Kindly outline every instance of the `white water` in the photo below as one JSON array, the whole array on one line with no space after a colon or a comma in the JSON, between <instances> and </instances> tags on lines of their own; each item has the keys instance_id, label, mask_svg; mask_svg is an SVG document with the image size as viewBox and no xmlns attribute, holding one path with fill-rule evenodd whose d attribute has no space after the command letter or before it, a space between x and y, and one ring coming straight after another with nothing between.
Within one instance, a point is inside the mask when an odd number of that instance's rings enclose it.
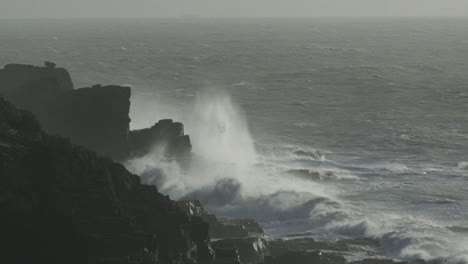
<instances>
[{"instance_id":1,"label":"white water","mask_svg":"<svg viewBox=\"0 0 468 264\"><path fill-rule=\"evenodd\" d=\"M258 217L271 235L280 235L308 231L316 238L326 240L370 236L377 238L382 243L382 256L404 258L420 257L448 259L452 262L466 260L468 220L467 120L468 106L466 92L468 66L467 23L462 19L343 19L255 20L229 21L225 20L155 21L151 20L81 21L7 21L0 23L1 47L0 61L40 64L46 59L70 70L76 87L113 83L132 84L132 128L151 127L158 119L169 118L185 123L200 161L183 170L178 164L161 159L157 148L152 155L130 163L134 170L144 174L146 181L158 183L158 188L176 199L189 195L203 199L208 209L222 215ZM233 97L200 96L196 89L207 80L229 84L224 87ZM295 179L281 173L288 169L309 169L320 172L324 180L318 183ZM204 113L207 104L220 111ZM303 151L311 155L295 155L294 151ZM228 127L237 133L227 133L222 127ZM199 126L201 119L209 128ZM197 107L197 100L206 102Z\"/></svg>"},{"instance_id":2,"label":"white water","mask_svg":"<svg viewBox=\"0 0 468 264\"><path fill-rule=\"evenodd\" d=\"M346 201L342 194L347 187L337 189L336 183L343 182L347 185L360 184L360 177L348 169L339 168L335 163L326 159L326 154L314 149L289 145L264 151L261 155L256 152L253 140L245 116L226 91L218 87L201 90L195 97L193 105L186 121L186 132L191 135L193 150L197 157L188 168L181 169L175 161L165 161L157 147L153 153L141 159L130 161L126 166L142 176L145 182L158 185L160 190L175 199L200 199L208 210L216 213L221 216L242 217L254 217L262 222L271 235L281 236L289 233L312 232L315 239L328 240L365 237L372 237L380 241L382 256L409 260L418 258L447 260L451 262L467 262L468 250L468 242L464 235L453 232L439 222L429 220L397 210L375 210L378 202L371 204L372 200L355 199ZM323 182L319 183L295 178L282 172L289 169L303 168L304 162L311 163L310 169L320 172ZM399 174L411 171L405 164L393 163L379 163L359 166L359 170ZM463 161L457 166L461 169L466 167ZM367 189L372 191L372 185L368 185ZM300 149L301 154L293 154Z\"/></svg>"},{"instance_id":3,"label":"white water","mask_svg":"<svg viewBox=\"0 0 468 264\"><path fill-rule=\"evenodd\" d=\"M244 115L238 107L233 103L231 98L224 89L213 87L211 88L203 89L196 98L192 113L187 125L187 129L190 133L191 139L196 153L205 159L213 162L232 163L241 166L251 165L256 163L256 154L252 138L249 131Z\"/></svg>"}]
</instances>

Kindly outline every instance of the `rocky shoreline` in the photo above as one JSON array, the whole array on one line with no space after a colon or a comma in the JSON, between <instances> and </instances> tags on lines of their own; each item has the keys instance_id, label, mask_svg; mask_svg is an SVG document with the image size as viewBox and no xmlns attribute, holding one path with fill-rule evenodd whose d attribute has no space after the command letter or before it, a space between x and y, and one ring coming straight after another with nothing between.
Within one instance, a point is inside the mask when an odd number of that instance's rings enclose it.
<instances>
[{"instance_id":1,"label":"rocky shoreline","mask_svg":"<svg viewBox=\"0 0 468 264\"><path fill-rule=\"evenodd\" d=\"M129 115L131 88L121 86L96 86L74 89L69 72L47 61L44 67L16 64L10 64L0 70L0 96L0 119L0 172L2 183L0 194L0 208L5 215L2 227L2 240L9 245L7 254L2 257L8 263L48 262L56 263L185 263L304 264L308 263L339 264L349 263L346 259L347 252L361 250L365 260L350 262L355 264L394 263L407 263L376 259L364 248L378 246L378 241L368 239L331 242L322 242L298 235L282 239L271 239L254 219L232 219L220 218L205 211L202 204L195 200L174 201L158 191L157 187L141 184L139 176L130 173L119 162L143 156L157 146L164 146L166 156L180 160L190 159L192 147L189 136L184 134L183 124L169 120L159 120L153 127L131 131ZM307 171L288 171L291 176L320 181L320 175ZM424 260L416 260L408 263L422 264Z\"/></svg>"}]
</instances>

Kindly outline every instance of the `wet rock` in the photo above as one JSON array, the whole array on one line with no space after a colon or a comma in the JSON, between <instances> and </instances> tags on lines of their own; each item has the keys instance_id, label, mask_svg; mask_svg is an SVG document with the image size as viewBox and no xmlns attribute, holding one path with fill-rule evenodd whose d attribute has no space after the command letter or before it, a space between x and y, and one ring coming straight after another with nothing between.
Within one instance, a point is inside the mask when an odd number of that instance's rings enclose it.
<instances>
[{"instance_id":1,"label":"wet rock","mask_svg":"<svg viewBox=\"0 0 468 264\"><path fill-rule=\"evenodd\" d=\"M177 202L178 206L186 213L191 216L197 216L201 218L205 222L209 225L209 233L210 237L214 239L233 238L241 238L249 236L249 232L247 227L242 223L249 223L252 227L249 228L254 230L253 226L260 225L252 220L246 219L233 219L232 221L225 219L218 219L214 214L210 214L204 211L204 209L200 201L196 200L183 200Z\"/></svg>"},{"instance_id":2,"label":"wet rock","mask_svg":"<svg viewBox=\"0 0 468 264\"><path fill-rule=\"evenodd\" d=\"M182 209L181 210L185 212L191 216L201 216L206 213L205 212L203 207L200 201L196 200L184 200L180 201L177 201L178 206Z\"/></svg>"},{"instance_id":3,"label":"wet rock","mask_svg":"<svg viewBox=\"0 0 468 264\"><path fill-rule=\"evenodd\" d=\"M265 257L271 255L268 249L266 240L262 238L240 238L238 239L228 239L220 240L212 242L212 245L215 250L224 249L237 249L239 253L242 263L247 264L255 264L260 263L264 261Z\"/></svg>"},{"instance_id":4,"label":"wet rock","mask_svg":"<svg viewBox=\"0 0 468 264\"><path fill-rule=\"evenodd\" d=\"M221 223L215 215L211 214L205 214L201 217L210 225L210 237L214 239L238 238L243 238L249 236L249 232L244 226L240 225L228 225Z\"/></svg>"},{"instance_id":5,"label":"wet rock","mask_svg":"<svg viewBox=\"0 0 468 264\"><path fill-rule=\"evenodd\" d=\"M220 248L220 249L215 250L215 259L213 263L214 264L242 264L241 260L240 262L240 257L237 249L224 249Z\"/></svg>"},{"instance_id":6,"label":"wet rock","mask_svg":"<svg viewBox=\"0 0 468 264\"><path fill-rule=\"evenodd\" d=\"M184 135L184 128L183 123L173 122L170 118L165 120L161 120L150 128L130 131L129 135L129 139L131 150L131 157L141 157L148 153L155 148L159 147L163 148L168 155L178 157L183 157L190 153L192 147L189 136Z\"/></svg>"}]
</instances>

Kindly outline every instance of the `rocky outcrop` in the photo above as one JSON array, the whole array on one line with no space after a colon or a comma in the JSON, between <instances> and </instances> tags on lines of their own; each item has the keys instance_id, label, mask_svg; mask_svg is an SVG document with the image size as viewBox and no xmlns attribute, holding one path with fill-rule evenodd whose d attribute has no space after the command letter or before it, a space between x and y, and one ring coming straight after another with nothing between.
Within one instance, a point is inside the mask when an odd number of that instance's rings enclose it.
<instances>
[{"instance_id":1,"label":"rocky outcrop","mask_svg":"<svg viewBox=\"0 0 468 264\"><path fill-rule=\"evenodd\" d=\"M214 253L209 244L208 225L199 217L191 216L180 210L178 204L159 192L155 186L141 185L139 177L128 172L123 166L84 148L72 144L66 139L49 135L43 132L32 113L17 110L0 97L0 193L0 211L2 212L1 239L4 245L8 245L8 250L2 254L2 261L6 263L181 263L212 262Z\"/></svg>"},{"instance_id":2,"label":"rocky outcrop","mask_svg":"<svg viewBox=\"0 0 468 264\"><path fill-rule=\"evenodd\" d=\"M56 98L50 105L47 116L42 116L40 120L50 133L68 137L70 138L72 142L94 150L101 154L118 160L122 160L129 156L130 150L128 138L130 119L128 115L130 108L130 88L119 86L96 86L89 88L82 88L66 92Z\"/></svg>"},{"instance_id":3,"label":"rocky outcrop","mask_svg":"<svg viewBox=\"0 0 468 264\"><path fill-rule=\"evenodd\" d=\"M248 238L249 237L260 237L264 235L264 232L260 225L256 221L252 219L232 218L219 218L212 214L206 212L203 207L200 201L196 200L185 200L177 202L180 208L188 214L193 216L197 216L203 219L207 223L209 224L209 228L210 237L214 239Z\"/></svg>"},{"instance_id":4,"label":"rocky outcrop","mask_svg":"<svg viewBox=\"0 0 468 264\"><path fill-rule=\"evenodd\" d=\"M249 235L254 236L260 236L264 235L264 231L263 229L257 221L253 219L239 218L218 218L219 222L225 225L237 226L241 226L247 231Z\"/></svg>"},{"instance_id":5,"label":"rocky outcrop","mask_svg":"<svg viewBox=\"0 0 468 264\"><path fill-rule=\"evenodd\" d=\"M161 120L150 128L130 131L129 135L129 139L131 150L131 155L134 157L139 157L143 156L157 146L164 148L165 152L170 156L184 157L190 152L192 148L189 136L184 135L184 127L182 123L174 122L170 118L165 120ZM151 145L147 143L151 141Z\"/></svg>"},{"instance_id":6,"label":"rocky outcrop","mask_svg":"<svg viewBox=\"0 0 468 264\"><path fill-rule=\"evenodd\" d=\"M73 89L73 85L69 72L63 68L56 68L55 64L50 62L45 62L45 67L41 67L29 65L17 64L7 64L0 72L0 90L2 92L28 88L38 83L49 81L55 83L57 89L64 91Z\"/></svg>"},{"instance_id":7,"label":"rocky outcrop","mask_svg":"<svg viewBox=\"0 0 468 264\"><path fill-rule=\"evenodd\" d=\"M220 248L215 250L215 254L216 256L215 260L213 264L241 264L239 253L237 249L224 249Z\"/></svg>"},{"instance_id":8,"label":"rocky outcrop","mask_svg":"<svg viewBox=\"0 0 468 264\"><path fill-rule=\"evenodd\" d=\"M119 161L142 156L153 150L155 146L164 146L165 154L171 157L185 157L191 150L190 138L184 134L183 125L171 120L162 120L149 129L130 131L130 120L129 116L131 91L130 87L111 85L106 86L96 85L86 88L74 89L68 72L62 68L56 68L54 64L48 62L45 67L37 67L28 65L10 64L0 70L0 93L19 107L30 111L35 115L48 133L69 138L74 143L84 146L113 159Z\"/></svg>"},{"instance_id":9,"label":"rocky outcrop","mask_svg":"<svg viewBox=\"0 0 468 264\"><path fill-rule=\"evenodd\" d=\"M215 250L224 249L224 250L233 249L237 249L239 253L242 263L247 264L255 264L264 262L265 257L270 255L267 242L264 238L258 237L252 237L250 238L244 238L228 239L220 240L212 242L212 245Z\"/></svg>"}]
</instances>

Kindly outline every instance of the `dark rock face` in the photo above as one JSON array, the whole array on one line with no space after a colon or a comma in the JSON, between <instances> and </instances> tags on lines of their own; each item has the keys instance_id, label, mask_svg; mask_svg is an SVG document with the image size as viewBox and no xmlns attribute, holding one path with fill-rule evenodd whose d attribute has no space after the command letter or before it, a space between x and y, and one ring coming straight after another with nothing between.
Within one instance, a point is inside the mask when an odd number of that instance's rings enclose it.
<instances>
[{"instance_id":1,"label":"dark rock face","mask_svg":"<svg viewBox=\"0 0 468 264\"><path fill-rule=\"evenodd\" d=\"M217 264L241 264L239 253L237 249L216 249L215 252L216 257L214 262L212 263Z\"/></svg>"},{"instance_id":2,"label":"dark rock face","mask_svg":"<svg viewBox=\"0 0 468 264\"><path fill-rule=\"evenodd\" d=\"M108 159L100 157L95 153L74 145L65 139L44 134L36 120L30 113L17 110L4 100L0 98L0 191L0 209L2 213L1 240L8 245L8 251L1 256L4 263L182 263L211 262L213 258L213 251L210 247L208 232L208 225L199 218L190 216L180 210L178 204L157 191L157 187L141 185L139 177L128 172L123 166Z\"/></svg>"},{"instance_id":3,"label":"dark rock face","mask_svg":"<svg viewBox=\"0 0 468 264\"><path fill-rule=\"evenodd\" d=\"M185 157L191 150L190 138L184 134L183 125L171 120L162 120L150 128L133 131L129 130L130 120L129 116L131 91L129 87L125 87L113 85L105 86L97 85L88 88L74 89L68 72L62 68L56 68L54 63L47 62L45 67L36 67L28 65L12 64L6 66L0 70L0 93L13 102L16 106L31 111L38 119L46 131L51 134L67 137L74 143L87 147L102 155L110 157L118 161L143 156L153 149L154 145L164 145L167 156L176 157Z\"/></svg>"},{"instance_id":4,"label":"dark rock face","mask_svg":"<svg viewBox=\"0 0 468 264\"><path fill-rule=\"evenodd\" d=\"M253 219L243 219L217 218L214 214L210 214L204 211L204 209L200 201L196 200L184 200L177 202L179 206L182 210L188 214L193 216L197 216L203 219L203 221L209 224L209 229L210 237L214 239L240 238L255 237L260 237L264 235L264 232L260 225Z\"/></svg>"},{"instance_id":5,"label":"dark rock face","mask_svg":"<svg viewBox=\"0 0 468 264\"><path fill-rule=\"evenodd\" d=\"M215 250L224 249L237 249L239 253L242 263L247 264L255 264L264 262L265 257L270 255L266 240L262 238L258 237L259 238L248 238L232 239L228 239L220 240L212 242L212 245Z\"/></svg>"},{"instance_id":6,"label":"dark rock face","mask_svg":"<svg viewBox=\"0 0 468 264\"><path fill-rule=\"evenodd\" d=\"M185 212L191 216L201 216L206 213L205 212L203 207L200 201L196 200L184 200L180 201L177 201L178 206L182 209L181 210Z\"/></svg>"},{"instance_id":7,"label":"dark rock face","mask_svg":"<svg viewBox=\"0 0 468 264\"><path fill-rule=\"evenodd\" d=\"M54 81L59 89L64 91L73 89L73 85L69 72L63 68L56 68L54 63L46 62L44 67L38 67L30 65L16 64L9 64L4 67L4 69L0 70L0 91L7 91L24 88L36 83L46 81Z\"/></svg>"},{"instance_id":8,"label":"dark rock face","mask_svg":"<svg viewBox=\"0 0 468 264\"><path fill-rule=\"evenodd\" d=\"M182 123L174 122L170 118L165 120L161 120L150 128L130 131L129 138L132 154L132 156L137 157L143 156L150 151L156 146L160 146L165 148L166 153L172 156L185 156L190 152L192 147L191 145L190 138L184 134L184 127ZM149 141L153 144L148 144Z\"/></svg>"},{"instance_id":9,"label":"dark rock face","mask_svg":"<svg viewBox=\"0 0 468 264\"><path fill-rule=\"evenodd\" d=\"M249 233L246 228L242 225L227 225L219 221L219 219L213 214L204 214L202 217L205 222L209 223L210 227L210 237L215 239L238 238L244 238L249 236Z\"/></svg>"},{"instance_id":10,"label":"dark rock face","mask_svg":"<svg viewBox=\"0 0 468 264\"><path fill-rule=\"evenodd\" d=\"M57 98L49 108L51 114L41 118L41 122L51 133L66 136L70 138L72 142L94 150L103 155L119 160L123 159L129 155L129 149L128 138L130 119L128 115L130 108L130 88L119 86L99 86L91 88L83 88L66 92Z\"/></svg>"}]
</instances>

